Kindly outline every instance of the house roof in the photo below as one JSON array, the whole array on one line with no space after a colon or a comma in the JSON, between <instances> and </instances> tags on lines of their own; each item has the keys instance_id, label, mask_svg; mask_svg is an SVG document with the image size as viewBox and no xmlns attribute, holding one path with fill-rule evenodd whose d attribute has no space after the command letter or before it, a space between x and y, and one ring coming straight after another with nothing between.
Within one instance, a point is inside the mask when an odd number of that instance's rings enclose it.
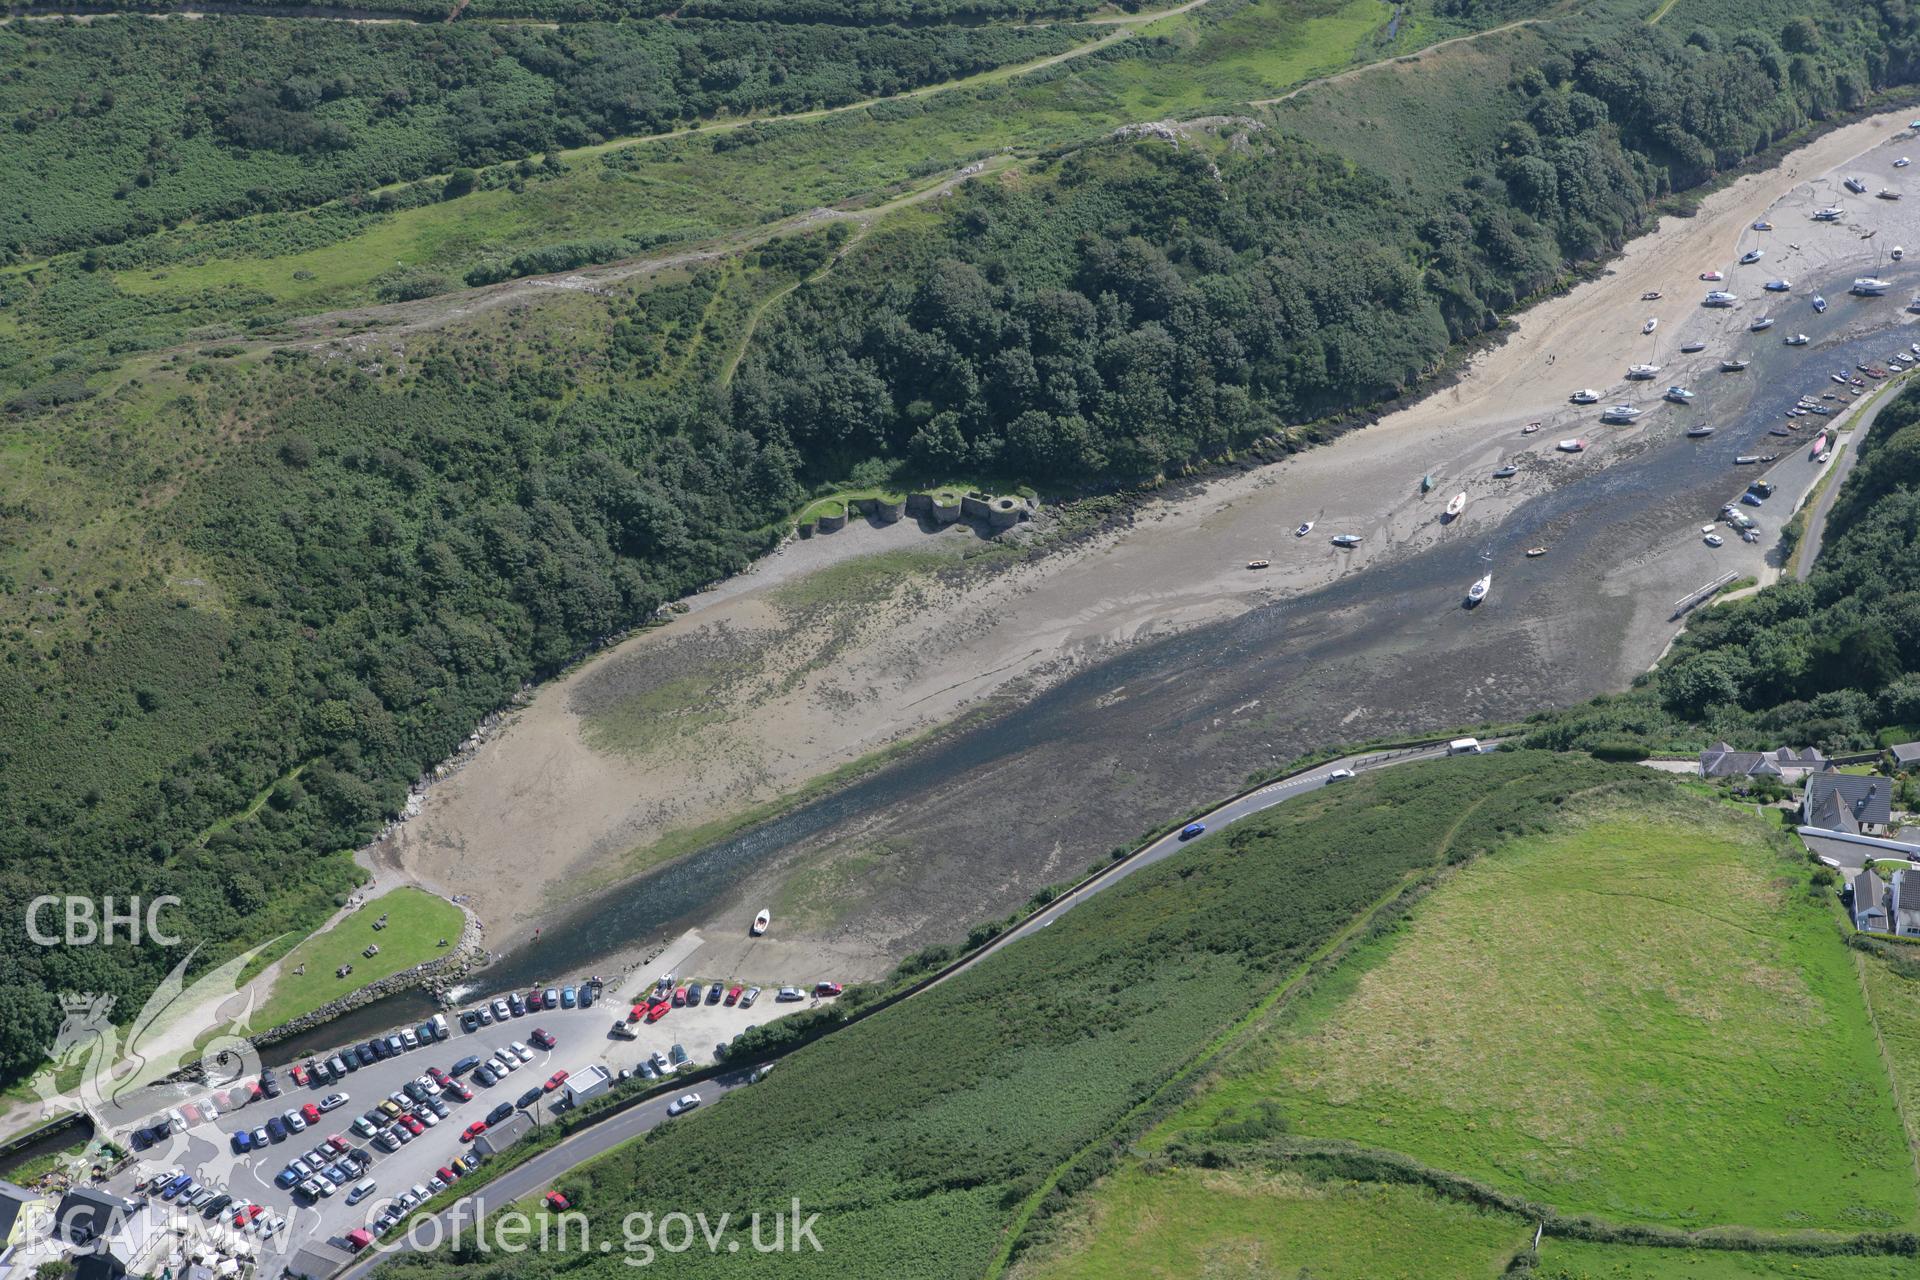
<instances>
[{"instance_id":1,"label":"house roof","mask_svg":"<svg viewBox=\"0 0 1920 1280\"><path fill-rule=\"evenodd\" d=\"M1769 751L1752 751L1736 750L1723 741L1701 751L1700 758L1702 775L1708 777L1765 776L1779 776L1783 766L1801 769L1816 768L1825 763L1825 757L1814 747L1798 749L1782 747Z\"/></svg>"},{"instance_id":2,"label":"house roof","mask_svg":"<svg viewBox=\"0 0 1920 1280\"><path fill-rule=\"evenodd\" d=\"M1891 785L1889 780L1873 776L1827 772L1810 775L1807 782L1808 812L1812 815L1811 824L1833 830L1857 831L1865 825L1886 825L1891 819ZM1836 817L1842 808L1851 824L1835 826L1825 819Z\"/></svg>"},{"instance_id":3,"label":"house roof","mask_svg":"<svg viewBox=\"0 0 1920 1280\"><path fill-rule=\"evenodd\" d=\"M1856 914L1884 905L1888 885L1870 868L1865 868L1852 879L1853 897L1853 908Z\"/></svg>"},{"instance_id":4,"label":"house roof","mask_svg":"<svg viewBox=\"0 0 1920 1280\"><path fill-rule=\"evenodd\" d=\"M77 1187L66 1192L57 1206L54 1229L56 1234L72 1243L84 1244L109 1233L126 1221L132 1210L129 1202L88 1187Z\"/></svg>"},{"instance_id":5,"label":"house roof","mask_svg":"<svg viewBox=\"0 0 1920 1280\"><path fill-rule=\"evenodd\" d=\"M1920 742L1910 742L1892 745L1889 750L1896 763L1905 766L1920 764Z\"/></svg>"}]
</instances>

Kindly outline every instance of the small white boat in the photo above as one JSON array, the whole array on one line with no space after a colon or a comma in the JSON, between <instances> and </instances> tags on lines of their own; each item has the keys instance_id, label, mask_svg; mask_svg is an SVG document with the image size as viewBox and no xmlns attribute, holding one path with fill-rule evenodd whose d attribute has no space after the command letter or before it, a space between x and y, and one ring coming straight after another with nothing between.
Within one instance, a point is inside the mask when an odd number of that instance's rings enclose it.
<instances>
[{"instance_id":1,"label":"small white boat","mask_svg":"<svg viewBox=\"0 0 1920 1280\"><path fill-rule=\"evenodd\" d=\"M1812 305L1816 313L1824 313L1828 306L1827 302L1823 296L1816 294L1812 299Z\"/></svg>"},{"instance_id":2,"label":"small white boat","mask_svg":"<svg viewBox=\"0 0 1920 1280\"><path fill-rule=\"evenodd\" d=\"M1735 465L1750 465L1758 463L1762 461L1762 456L1758 455L1739 455L1734 459Z\"/></svg>"},{"instance_id":3,"label":"small white boat","mask_svg":"<svg viewBox=\"0 0 1920 1280\"><path fill-rule=\"evenodd\" d=\"M1692 438L1703 438L1714 433L1715 427L1708 425L1697 425L1687 429L1685 434Z\"/></svg>"},{"instance_id":4,"label":"small white boat","mask_svg":"<svg viewBox=\"0 0 1920 1280\"><path fill-rule=\"evenodd\" d=\"M1856 177L1849 177L1843 181L1843 185L1850 191L1856 194L1863 194L1866 190L1865 184Z\"/></svg>"},{"instance_id":5,"label":"small white boat","mask_svg":"<svg viewBox=\"0 0 1920 1280\"><path fill-rule=\"evenodd\" d=\"M1775 323L1774 319L1768 316L1762 316L1753 321L1749 326L1750 332L1759 332L1771 328Z\"/></svg>"},{"instance_id":6,"label":"small white boat","mask_svg":"<svg viewBox=\"0 0 1920 1280\"><path fill-rule=\"evenodd\" d=\"M1901 261L1904 257L1904 248L1896 245L1890 251L1890 256L1893 261Z\"/></svg>"},{"instance_id":7,"label":"small white boat","mask_svg":"<svg viewBox=\"0 0 1920 1280\"><path fill-rule=\"evenodd\" d=\"M1672 402L1684 404L1695 398L1695 393L1679 385L1673 385L1666 389L1663 398Z\"/></svg>"},{"instance_id":8,"label":"small white boat","mask_svg":"<svg viewBox=\"0 0 1920 1280\"><path fill-rule=\"evenodd\" d=\"M1784 339L1784 345L1792 347L1804 346L1808 344L1810 340L1808 335L1802 334L1791 335Z\"/></svg>"},{"instance_id":9,"label":"small white boat","mask_svg":"<svg viewBox=\"0 0 1920 1280\"><path fill-rule=\"evenodd\" d=\"M1246 568L1249 570L1263 570L1270 567L1270 561L1264 558L1257 558L1246 561Z\"/></svg>"},{"instance_id":10,"label":"small white boat","mask_svg":"<svg viewBox=\"0 0 1920 1280\"><path fill-rule=\"evenodd\" d=\"M1692 340L1681 345L1679 349L1683 354L1690 354L1697 353L1704 350L1707 344L1703 341L1699 340Z\"/></svg>"},{"instance_id":11,"label":"small white boat","mask_svg":"<svg viewBox=\"0 0 1920 1280\"><path fill-rule=\"evenodd\" d=\"M1518 469L1517 465L1509 463L1504 465L1497 469L1492 473L1493 478L1498 478L1502 479L1509 478L1517 474Z\"/></svg>"},{"instance_id":12,"label":"small white boat","mask_svg":"<svg viewBox=\"0 0 1920 1280\"><path fill-rule=\"evenodd\" d=\"M1764 219L1754 221L1751 228L1758 231L1770 231L1774 229L1772 224Z\"/></svg>"},{"instance_id":13,"label":"small white boat","mask_svg":"<svg viewBox=\"0 0 1920 1280\"><path fill-rule=\"evenodd\" d=\"M1659 324L1657 318L1648 318L1643 325L1642 330L1643 335L1653 333Z\"/></svg>"},{"instance_id":14,"label":"small white boat","mask_svg":"<svg viewBox=\"0 0 1920 1280\"><path fill-rule=\"evenodd\" d=\"M1750 360L1739 358L1725 358L1720 363L1720 367L1723 372L1736 372L1745 370L1751 364Z\"/></svg>"},{"instance_id":15,"label":"small white boat","mask_svg":"<svg viewBox=\"0 0 1920 1280\"><path fill-rule=\"evenodd\" d=\"M1466 601L1469 606L1476 606L1484 600L1490 588L1491 580L1490 572L1473 583L1467 592Z\"/></svg>"},{"instance_id":16,"label":"small white boat","mask_svg":"<svg viewBox=\"0 0 1920 1280\"><path fill-rule=\"evenodd\" d=\"M1359 535L1343 534L1334 536L1331 540L1334 546L1350 549L1358 546L1362 540Z\"/></svg>"},{"instance_id":17,"label":"small white boat","mask_svg":"<svg viewBox=\"0 0 1920 1280\"><path fill-rule=\"evenodd\" d=\"M1741 265L1749 265L1759 261L1764 255L1764 251L1760 249L1753 249L1743 254L1739 261Z\"/></svg>"},{"instance_id":18,"label":"small white boat","mask_svg":"<svg viewBox=\"0 0 1920 1280\"><path fill-rule=\"evenodd\" d=\"M1449 500L1445 508L1445 515L1449 520L1458 517L1462 512L1467 502L1467 493L1462 491Z\"/></svg>"},{"instance_id":19,"label":"small white boat","mask_svg":"<svg viewBox=\"0 0 1920 1280\"><path fill-rule=\"evenodd\" d=\"M1655 377L1660 370L1660 366L1653 364L1636 364L1629 367L1627 371L1627 379L1632 380L1649 380Z\"/></svg>"},{"instance_id":20,"label":"small white boat","mask_svg":"<svg viewBox=\"0 0 1920 1280\"><path fill-rule=\"evenodd\" d=\"M1642 294L1641 301L1657 300L1661 299L1663 295L1659 290L1649 290Z\"/></svg>"},{"instance_id":21,"label":"small white boat","mask_svg":"<svg viewBox=\"0 0 1920 1280\"><path fill-rule=\"evenodd\" d=\"M1792 287L1791 281L1786 279L1772 280L1763 285L1763 289L1770 292L1782 293L1791 291Z\"/></svg>"},{"instance_id":22,"label":"small white boat","mask_svg":"<svg viewBox=\"0 0 1920 1280\"><path fill-rule=\"evenodd\" d=\"M1644 412L1631 404L1616 404L1603 411L1601 418L1603 423L1618 425L1633 423Z\"/></svg>"},{"instance_id":23,"label":"small white boat","mask_svg":"<svg viewBox=\"0 0 1920 1280\"><path fill-rule=\"evenodd\" d=\"M763 909L756 915L751 928L751 936L759 937L765 933L770 925L771 918L769 909Z\"/></svg>"},{"instance_id":24,"label":"small white boat","mask_svg":"<svg viewBox=\"0 0 1920 1280\"><path fill-rule=\"evenodd\" d=\"M1571 402L1584 405L1597 403L1602 395L1596 390L1589 388L1583 388L1573 393L1570 398Z\"/></svg>"},{"instance_id":25,"label":"small white boat","mask_svg":"<svg viewBox=\"0 0 1920 1280\"><path fill-rule=\"evenodd\" d=\"M1560 440L1555 446L1558 451L1570 453L1576 453L1586 450L1588 442L1583 438L1574 438Z\"/></svg>"},{"instance_id":26,"label":"small white boat","mask_svg":"<svg viewBox=\"0 0 1920 1280\"><path fill-rule=\"evenodd\" d=\"M1543 546L1537 546L1527 549L1525 553L1528 558L1538 558L1547 554L1547 548Z\"/></svg>"},{"instance_id":27,"label":"small white boat","mask_svg":"<svg viewBox=\"0 0 1920 1280\"><path fill-rule=\"evenodd\" d=\"M1541 428L1542 424L1538 421L1531 421L1522 428L1522 435L1530 435L1538 432Z\"/></svg>"},{"instance_id":28,"label":"small white boat","mask_svg":"<svg viewBox=\"0 0 1920 1280\"><path fill-rule=\"evenodd\" d=\"M1730 308L1736 306L1739 300L1737 295L1726 291L1715 290L1708 293L1703 298L1702 305L1707 307L1722 308Z\"/></svg>"},{"instance_id":29,"label":"small white boat","mask_svg":"<svg viewBox=\"0 0 1920 1280\"><path fill-rule=\"evenodd\" d=\"M1843 216L1844 211L1838 204L1821 208L1812 215L1813 220L1825 222L1836 222Z\"/></svg>"},{"instance_id":30,"label":"small white boat","mask_svg":"<svg viewBox=\"0 0 1920 1280\"><path fill-rule=\"evenodd\" d=\"M1886 281L1873 277L1863 277L1854 279L1850 292L1858 296L1869 297L1883 296L1890 286Z\"/></svg>"},{"instance_id":31,"label":"small white boat","mask_svg":"<svg viewBox=\"0 0 1920 1280\"><path fill-rule=\"evenodd\" d=\"M1716 270L1711 270L1700 273L1699 280L1706 282L1719 282L1725 279L1723 272Z\"/></svg>"},{"instance_id":32,"label":"small white boat","mask_svg":"<svg viewBox=\"0 0 1920 1280\"><path fill-rule=\"evenodd\" d=\"M1314 527L1314 521L1305 521L1300 524L1294 532L1294 536L1299 537L1303 537L1310 533Z\"/></svg>"},{"instance_id":33,"label":"small white boat","mask_svg":"<svg viewBox=\"0 0 1920 1280\"><path fill-rule=\"evenodd\" d=\"M1910 158L1904 156L1897 159L1893 162L1893 167L1900 168L1907 167L1911 162Z\"/></svg>"},{"instance_id":34,"label":"small white boat","mask_svg":"<svg viewBox=\"0 0 1920 1280\"><path fill-rule=\"evenodd\" d=\"M1882 188L1876 194L1877 198L1890 201L1899 201L1902 197L1902 193L1888 188Z\"/></svg>"}]
</instances>

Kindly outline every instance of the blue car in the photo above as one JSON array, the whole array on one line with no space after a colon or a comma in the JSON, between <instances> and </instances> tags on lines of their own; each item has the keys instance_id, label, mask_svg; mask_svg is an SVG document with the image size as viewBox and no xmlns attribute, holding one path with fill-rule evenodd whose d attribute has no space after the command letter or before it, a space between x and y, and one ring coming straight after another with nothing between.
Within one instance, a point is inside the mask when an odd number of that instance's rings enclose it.
<instances>
[{"instance_id":1,"label":"blue car","mask_svg":"<svg viewBox=\"0 0 1920 1280\"><path fill-rule=\"evenodd\" d=\"M290 1189L301 1180L300 1173L290 1166L275 1176L275 1185L283 1189Z\"/></svg>"},{"instance_id":2,"label":"blue car","mask_svg":"<svg viewBox=\"0 0 1920 1280\"><path fill-rule=\"evenodd\" d=\"M1762 505L1764 500L1761 496L1751 491L1749 491L1741 495L1741 501L1746 504L1757 507Z\"/></svg>"},{"instance_id":3,"label":"blue car","mask_svg":"<svg viewBox=\"0 0 1920 1280\"><path fill-rule=\"evenodd\" d=\"M575 1008L577 1003L577 993L574 987L569 986L564 988L561 993L562 1008Z\"/></svg>"},{"instance_id":4,"label":"blue car","mask_svg":"<svg viewBox=\"0 0 1920 1280\"><path fill-rule=\"evenodd\" d=\"M251 1134L245 1130L234 1132L231 1139L232 1150L236 1154L247 1154L251 1148Z\"/></svg>"},{"instance_id":5,"label":"blue car","mask_svg":"<svg viewBox=\"0 0 1920 1280\"><path fill-rule=\"evenodd\" d=\"M185 1173L178 1175L163 1188L160 1194L162 1199L171 1200L193 1182L191 1176Z\"/></svg>"},{"instance_id":6,"label":"blue car","mask_svg":"<svg viewBox=\"0 0 1920 1280\"><path fill-rule=\"evenodd\" d=\"M1203 822L1193 822L1182 828L1179 834L1180 839L1189 840L1205 832L1206 828Z\"/></svg>"},{"instance_id":7,"label":"blue car","mask_svg":"<svg viewBox=\"0 0 1920 1280\"><path fill-rule=\"evenodd\" d=\"M271 1140L276 1143L284 1140L288 1135L288 1131L284 1121L281 1117L275 1116L268 1119L266 1126Z\"/></svg>"}]
</instances>

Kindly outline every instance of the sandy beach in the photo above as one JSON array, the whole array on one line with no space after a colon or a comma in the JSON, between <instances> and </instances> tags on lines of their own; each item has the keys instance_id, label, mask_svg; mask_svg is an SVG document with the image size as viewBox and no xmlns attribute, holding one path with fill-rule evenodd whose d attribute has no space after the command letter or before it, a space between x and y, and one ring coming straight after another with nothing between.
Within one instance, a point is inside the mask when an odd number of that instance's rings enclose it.
<instances>
[{"instance_id":1,"label":"sandy beach","mask_svg":"<svg viewBox=\"0 0 1920 1280\"><path fill-rule=\"evenodd\" d=\"M365 858L441 893L469 893L494 950L510 947L593 887L640 868L655 841L782 795L833 769L983 705L1015 705L1130 647L1384 570L1455 540L1471 540L1569 478L1628 461L1701 417L1658 400L1668 383L1708 386L1723 355L1776 346L1810 310L1799 280L1879 269L1890 243L1920 243L1920 202L1872 199L1907 173L1890 166L1914 140L1889 114L1841 128L1707 198L1695 218L1668 218L1629 246L1606 275L1527 311L1506 343L1482 354L1455 385L1332 444L1144 506L1130 525L1038 559L979 557L983 539L965 528L861 527L788 545L744 574L688 601L689 611L664 628L635 636L540 690L462 770L428 790L419 813ZM1766 546L1668 550L1686 521L1662 514L1656 527L1623 531L1620 552L1598 562L1595 592L1622 603L1618 635L1580 637L1545 615L1528 624L1539 644L1580 650L1598 687L1620 687L1652 662L1677 628L1671 601L1720 570L1757 571ZM791 940L790 968L830 960L843 972L876 967L913 929L868 948L838 928ZM1596 409L1567 403L1584 386L1648 410L1634 427L1601 427ZM1069 855L1041 855L1004 892L1078 868ZM1739 309L1702 310L1700 295L1717 286L1739 293ZM1885 326L1906 299L1902 284L1860 326ZM1439 505L1464 490L1469 505L1452 526L1436 520ZM1325 538L1343 530L1365 535L1357 552L1336 553ZM1746 325L1773 304L1781 319L1773 332L1749 335ZM1847 195L1838 184L1847 165L1857 166L1870 194ZM1812 223L1811 210L1838 201L1849 211L1840 223ZM1626 383L1628 364L1661 364L1654 382ZM1555 441L1578 435L1591 443L1577 458L1554 452ZM1776 301L1760 284L1795 277L1797 291ZM1522 468L1512 481L1489 477L1506 460ZM1708 341L1698 357L1678 354L1681 341ZM1739 254L1762 247L1757 265L1735 267ZM1725 286L1699 282L1709 268L1727 273ZM776 882L762 878L747 892L773 894ZM1316 522L1310 538L1290 533L1303 520ZM1777 230L1750 229L1763 214Z\"/></svg>"}]
</instances>

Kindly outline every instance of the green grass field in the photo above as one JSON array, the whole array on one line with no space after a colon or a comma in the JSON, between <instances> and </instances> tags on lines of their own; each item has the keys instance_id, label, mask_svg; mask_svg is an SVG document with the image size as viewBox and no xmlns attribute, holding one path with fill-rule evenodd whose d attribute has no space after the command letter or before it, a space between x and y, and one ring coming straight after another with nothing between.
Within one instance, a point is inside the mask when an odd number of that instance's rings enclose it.
<instances>
[{"instance_id":1,"label":"green grass field","mask_svg":"<svg viewBox=\"0 0 1920 1280\"><path fill-rule=\"evenodd\" d=\"M306 939L284 957L272 991L254 1019L254 1028L263 1030L291 1020L377 980L433 959L449 950L438 945L441 938L458 941L464 918L457 905L418 889L399 888L370 901L329 930ZM372 942L381 947L380 955L367 959L361 951ZM344 979L334 977L337 967L351 963L354 973ZM376 932L371 924L385 913L388 925ZM293 975L303 965L304 975Z\"/></svg>"},{"instance_id":2,"label":"green grass field","mask_svg":"<svg viewBox=\"0 0 1920 1280\"><path fill-rule=\"evenodd\" d=\"M1299 1133L1381 1146L1567 1210L1689 1229L1721 1224L1852 1231L1911 1226L1915 1220L1914 1167L1853 971L1824 905L1807 895L1803 866L1783 859L1763 826L1736 810L1675 802L1654 812L1609 811L1571 829L1523 840L1460 872L1389 938L1370 947L1319 989L1271 1039L1241 1056L1218 1087L1161 1126L1160 1140L1274 1099Z\"/></svg>"},{"instance_id":3,"label":"green grass field","mask_svg":"<svg viewBox=\"0 0 1920 1280\"><path fill-rule=\"evenodd\" d=\"M1533 1280L1827 1280L1911 1280L1920 1273L1920 1265L1912 1259L1892 1257L1804 1257L1779 1253L1750 1253L1652 1248L1550 1240L1544 1242Z\"/></svg>"},{"instance_id":4,"label":"green grass field","mask_svg":"<svg viewBox=\"0 0 1920 1280\"><path fill-rule=\"evenodd\" d=\"M1103 1184L1090 1220L1066 1231L1060 1252L1016 1268L1018 1280L1100 1280L1121 1276L1153 1280L1187 1280L1191 1277L1360 1278L1371 1280L1496 1277L1532 1235L1518 1219L1445 1201L1419 1189L1375 1184L1311 1182L1296 1176L1181 1169L1151 1175L1135 1167Z\"/></svg>"}]
</instances>

